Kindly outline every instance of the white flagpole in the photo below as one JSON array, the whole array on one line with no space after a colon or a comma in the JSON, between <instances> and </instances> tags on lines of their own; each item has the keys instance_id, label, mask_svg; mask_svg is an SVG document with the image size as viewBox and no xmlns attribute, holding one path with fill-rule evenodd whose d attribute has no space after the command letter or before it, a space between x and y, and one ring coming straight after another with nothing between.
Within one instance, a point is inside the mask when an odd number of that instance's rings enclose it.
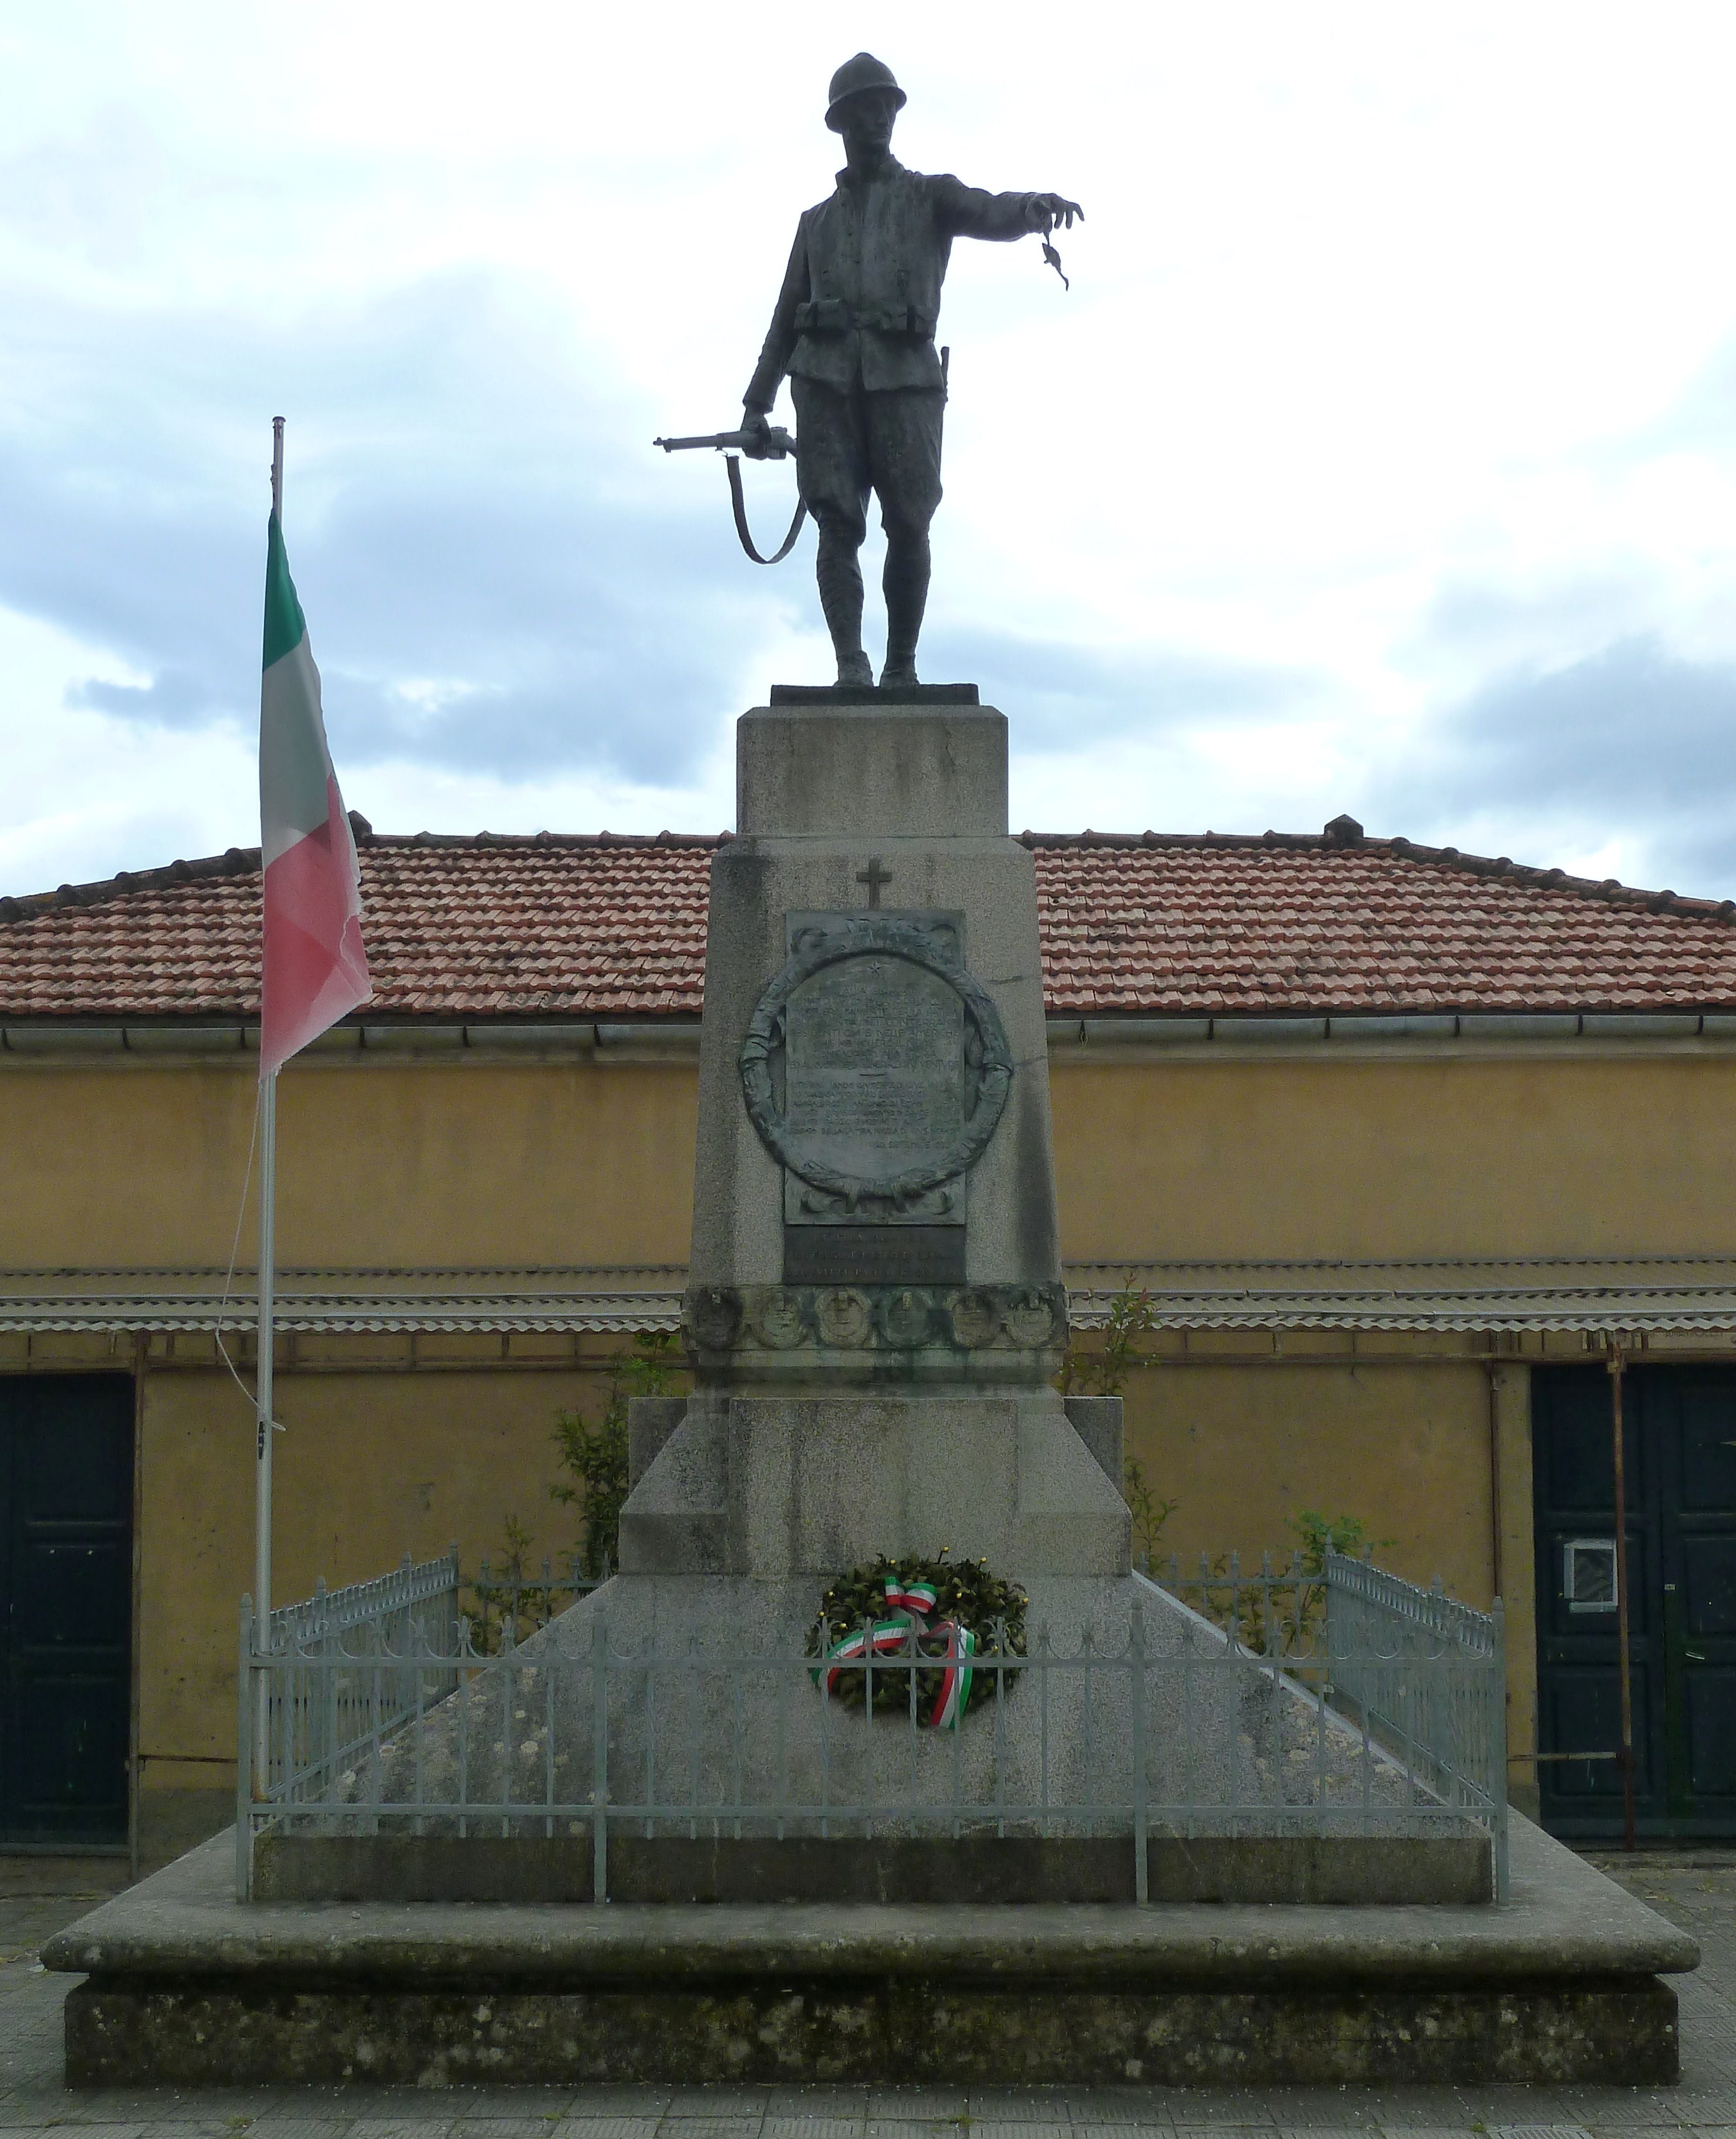
<instances>
[{"instance_id":1,"label":"white flagpole","mask_svg":"<svg viewBox=\"0 0 1736 2139\"><path fill-rule=\"evenodd\" d=\"M255 1612L262 1634L267 1630L271 1603L272 1462L272 1415L273 1400L276 1078L275 1071L262 1079L261 1095L261 1164L257 1297ZM272 508L281 521L284 418L273 418ZM255 1755L261 1764L257 1778L263 1782L264 1743ZM262 1738L266 1716L262 1704L259 1719ZM262 897L263 893L263 858L262 854Z\"/></svg>"},{"instance_id":2,"label":"white flagpole","mask_svg":"<svg viewBox=\"0 0 1736 2139\"><path fill-rule=\"evenodd\" d=\"M260 1184L260 1227L257 1392L257 1506L255 1574L256 1612L262 1622L271 1609L272 1493L271 1417L273 1402L275 1162L276 1077L274 1072L263 1079L261 1097L261 1137L262 1157Z\"/></svg>"}]
</instances>

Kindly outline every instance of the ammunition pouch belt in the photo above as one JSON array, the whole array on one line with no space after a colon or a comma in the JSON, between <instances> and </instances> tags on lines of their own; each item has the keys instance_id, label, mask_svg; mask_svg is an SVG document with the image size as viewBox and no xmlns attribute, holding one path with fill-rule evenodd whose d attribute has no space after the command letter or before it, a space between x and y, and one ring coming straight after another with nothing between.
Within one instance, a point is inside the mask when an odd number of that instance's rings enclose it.
<instances>
[{"instance_id":1,"label":"ammunition pouch belt","mask_svg":"<svg viewBox=\"0 0 1736 2139\"><path fill-rule=\"evenodd\" d=\"M798 334L841 335L854 330L868 330L924 341L932 338L937 321L915 306L856 306L842 299L822 299L803 302L795 307L792 322Z\"/></svg>"}]
</instances>

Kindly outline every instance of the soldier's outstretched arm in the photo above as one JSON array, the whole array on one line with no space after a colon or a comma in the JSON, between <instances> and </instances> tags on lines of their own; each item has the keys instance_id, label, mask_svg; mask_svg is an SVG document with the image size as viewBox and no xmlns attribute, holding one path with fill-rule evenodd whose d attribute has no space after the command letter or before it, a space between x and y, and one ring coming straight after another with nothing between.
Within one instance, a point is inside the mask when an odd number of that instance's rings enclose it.
<instances>
[{"instance_id":1,"label":"soldier's outstretched arm","mask_svg":"<svg viewBox=\"0 0 1736 2139\"><path fill-rule=\"evenodd\" d=\"M1077 203L1053 192L1014 192L994 193L966 185L949 174L933 179L936 220L947 236L966 236L993 242L1010 242L1036 231L1046 233L1058 224L1070 228L1074 219L1083 220L1083 210Z\"/></svg>"}]
</instances>

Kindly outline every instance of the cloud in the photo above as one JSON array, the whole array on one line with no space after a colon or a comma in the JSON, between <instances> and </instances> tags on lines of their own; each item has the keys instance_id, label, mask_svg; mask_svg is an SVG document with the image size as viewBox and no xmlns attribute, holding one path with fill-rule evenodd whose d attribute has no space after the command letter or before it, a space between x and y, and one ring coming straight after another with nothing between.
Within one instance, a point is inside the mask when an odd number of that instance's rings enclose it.
<instances>
[{"instance_id":1,"label":"cloud","mask_svg":"<svg viewBox=\"0 0 1736 2139\"><path fill-rule=\"evenodd\" d=\"M1644 639L1647 619L1655 614L1660 596L1657 575L1630 559L1594 575L1570 570L1557 575L1535 569L1508 584L1482 578L1453 578L1441 585L1418 619L1412 653L1428 663L1465 663L1495 683L1559 667L1564 651L1609 645L1618 638Z\"/></svg>"},{"instance_id":2,"label":"cloud","mask_svg":"<svg viewBox=\"0 0 1736 2139\"><path fill-rule=\"evenodd\" d=\"M71 707L107 712L125 721L178 727L204 726L213 704L207 678L190 671L165 668L147 683L136 684L97 678L85 678L69 688L66 702Z\"/></svg>"},{"instance_id":3,"label":"cloud","mask_svg":"<svg viewBox=\"0 0 1736 2139\"><path fill-rule=\"evenodd\" d=\"M1051 750L1137 734L1148 736L1208 724L1227 727L1299 710L1319 692L1319 679L1303 672L1144 644L1108 650L1063 639L1045 640L941 624L925 637L922 666L926 678L978 682L984 701L1016 714L1020 742L1034 750Z\"/></svg>"},{"instance_id":4,"label":"cloud","mask_svg":"<svg viewBox=\"0 0 1736 2139\"><path fill-rule=\"evenodd\" d=\"M120 656L142 682L85 681L72 702L130 720L178 729L257 718L267 413L292 409L286 524L340 760L364 764L411 750L430 763L508 775L593 765L638 780L678 784L716 722L716 679L775 629L795 583L757 584L731 544L721 492L705 507L693 487L631 481L625 428L558 319L524 280L477 270L428 277L337 318L301 321L286 335L222 319L134 321L132 365L105 374L91 348L113 325L64 305L34 328L79 350L51 421L40 408L0 432L0 600Z\"/></svg>"},{"instance_id":5,"label":"cloud","mask_svg":"<svg viewBox=\"0 0 1736 2139\"><path fill-rule=\"evenodd\" d=\"M1426 729L1402 769L1392 768L1374 781L1366 805L1376 820L1470 845L1465 826L1484 824L1508 839L1521 820L1535 839L1540 825L1556 844L1549 857L1616 846L1635 867L1690 892L1719 893L1736 881L1736 663L1689 660L1673 652L1655 634L1621 638L1596 653L1556 668L1509 668L1469 695Z\"/></svg>"},{"instance_id":6,"label":"cloud","mask_svg":"<svg viewBox=\"0 0 1736 2139\"><path fill-rule=\"evenodd\" d=\"M118 867L153 866L178 854L213 853L257 837L257 789L251 740L230 729L176 733L66 705L66 678L102 657L46 625L0 606L0 679L3 679L3 779L0 779L0 893L23 893L112 874ZM130 678L117 662L100 680L124 686Z\"/></svg>"},{"instance_id":7,"label":"cloud","mask_svg":"<svg viewBox=\"0 0 1736 2139\"><path fill-rule=\"evenodd\" d=\"M1597 653L1551 672L1522 671L1496 678L1469 698L1445 724L1444 737L1455 754L1441 800L1469 801L1490 781L1517 784L1552 809L1570 806L1623 817L1637 808L1689 816L1728 810L1736 798L1736 663L1689 662L1671 653L1655 636L1618 641Z\"/></svg>"}]
</instances>

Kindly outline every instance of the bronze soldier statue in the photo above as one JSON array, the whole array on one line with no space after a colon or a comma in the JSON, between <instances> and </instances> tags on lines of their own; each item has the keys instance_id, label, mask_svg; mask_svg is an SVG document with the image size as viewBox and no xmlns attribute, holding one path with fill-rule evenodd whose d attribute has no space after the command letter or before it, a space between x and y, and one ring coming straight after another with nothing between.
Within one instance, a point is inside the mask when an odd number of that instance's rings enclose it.
<instances>
[{"instance_id":1,"label":"bronze soldier statue","mask_svg":"<svg viewBox=\"0 0 1736 2139\"><path fill-rule=\"evenodd\" d=\"M1054 193L985 193L947 175L907 171L889 153L895 117L907 100L888 66L864 51L842 66L830 80L826 125L842 135L847 159L833 196L803 213L771 325L744 400L743 449L756 458L774 449L768 418L783 375L789 373L796 413L799 492L818 526L818 590L836 655L839 685L873 686L873 670L862 646L863 583L859 561L870 491L878 497L888 545L883 578L888 635L881 686L912 685L930 576L929 526L941 496L940 470L946 370L934 343L943 280L956 236L1006 242L1083 218L1078 204Z\"/></svg>"}]
</instances>

